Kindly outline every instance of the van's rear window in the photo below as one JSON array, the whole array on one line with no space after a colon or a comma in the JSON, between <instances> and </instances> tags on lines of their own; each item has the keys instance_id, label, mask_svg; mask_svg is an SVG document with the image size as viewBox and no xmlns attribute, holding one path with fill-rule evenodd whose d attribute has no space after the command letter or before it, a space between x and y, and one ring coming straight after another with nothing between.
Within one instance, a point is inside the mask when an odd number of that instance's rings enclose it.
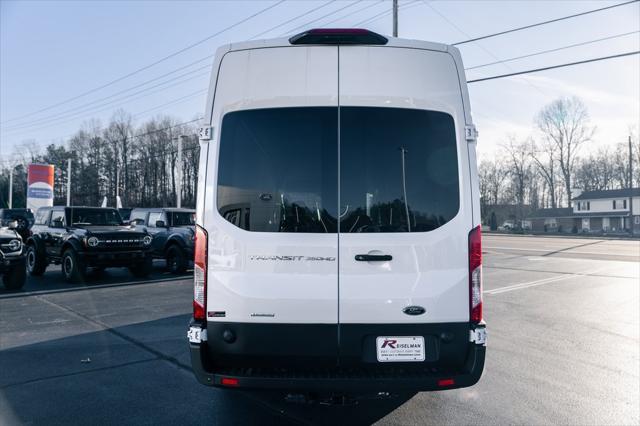
<instances>
[{"instance_id":1,"label":"van's rear window","mask_svg":"<svg viewBox=\"0 0 640 426\"><path fill-rule=\"evenodd\" d=\"M410 109L366 107L300 107L250 110L229 113L223 118L219 157L218 190L218 211L228 221L245 230L268 232L306 232L335 233L338 229L338 210L340 218L340 232L421 232L435 229L452 219L459 210L458 165L454 121L450 115L440 112ZM338 162L340 162L340 181L338 185ZM340 132L338 132L338 114L340 114Z\"/></svg>"},{"instance_id":2,"label":"van's rear window","mask_svg":"<svg viewBox=\"0 0 640 426\"><path fill-rule=\"evenodd\" d=\"M239 227L250 231L279 232L336 233L337 229L337 109L333 107L305 107L250 110L229 113L224 116L221 131L218 173L218 209L222 217Z\"/></svg>"}]
</instances>

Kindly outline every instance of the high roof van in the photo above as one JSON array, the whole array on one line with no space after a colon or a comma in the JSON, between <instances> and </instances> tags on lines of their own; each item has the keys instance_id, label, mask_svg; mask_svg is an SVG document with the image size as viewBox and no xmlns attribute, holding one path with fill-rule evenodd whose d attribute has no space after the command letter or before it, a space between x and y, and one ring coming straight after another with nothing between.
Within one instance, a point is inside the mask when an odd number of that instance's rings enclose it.
<instances>
[{"instance_id":1,"label":"high roof van","mask_svg":"<svg viewBox=\"0 0 640 426\"><path fill-rule=\"evenodd\" d=\"M476 159L476 131L472 122L465 75L459 51L451 46L421 41L390 38L362 29L320 29L281 39L243 42L220 47L214 62L201 139L197 196L193 318L188 331L193 369L200 383L221 387L319 391L441 390L471 386L479 380L484 366L486 334L482 314L480 207Z\"/></svg>"}]
</instances>

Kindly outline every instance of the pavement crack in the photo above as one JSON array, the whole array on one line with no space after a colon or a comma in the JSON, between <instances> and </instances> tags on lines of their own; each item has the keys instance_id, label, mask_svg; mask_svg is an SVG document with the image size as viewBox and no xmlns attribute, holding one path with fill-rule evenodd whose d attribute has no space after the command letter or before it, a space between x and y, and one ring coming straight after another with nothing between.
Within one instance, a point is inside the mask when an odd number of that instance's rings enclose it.
<instances>
[{"instance_id":1,"label":"pavement crack","mask_svg":"<svg viewBox=\"0 0 640 426\"><path fill-rule=\"evenodd\" d=\"M182 370L190 372L192 371L192 367L181 362L175 357L167 355L153 348L141 341L111 327L111 326L73 309L67 306L53 302L41 296L33 296L37 299L49 305L65 311L70 314L99 327L104 331L114 335L155 356L156 358L167 362Z\"/></svg>"}]
</instances>

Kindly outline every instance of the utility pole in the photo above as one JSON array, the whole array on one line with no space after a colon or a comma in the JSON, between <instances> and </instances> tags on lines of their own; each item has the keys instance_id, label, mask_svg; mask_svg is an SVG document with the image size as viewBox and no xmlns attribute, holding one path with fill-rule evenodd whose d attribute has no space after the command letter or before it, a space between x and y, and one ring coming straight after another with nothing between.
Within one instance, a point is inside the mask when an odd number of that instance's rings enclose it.
<instances>
[{"instance_id":1,"label":"utility pole","mask_svg":"<svg viewBox=\"0 0 640 426\"><path fill-rule=\"evenodd\" d=\"M10 210L12 207L13 184L13 167L10 168L9 179L9 183L8 206Z\"/></svg>"},{"instance_id":2,"label":"utility pole","mask_svg":"<svg viewBox=\"0 0 640 426\"><path fill-rule=\"evenodd\" d=\"M183 166L182 161L183 139L188 137L184 135L180 135L178 138L177 161L176 192L176 207L181 209L181 202L182 180L182 168Z\"/></svg>"},{"instance_id":3,"label":"utility pole","mask_svg":"<svg viewBox=\"0 0 640 426\"><path fill-rule=\"evenodd\" d=\"M67 175L68 173L67 182L67 198L66 203L67 207L71 207L71 192L70 194L71 188L71 158L68 159Z\"/></svg>"},{"instance_id":4,"label":"utility pole","mask_svg":"<svg viewBox=\"0 0 640 426\"><path fill-rule=\"evenodd\" d=\"M393 8L393 35L394 37L398 37L398 0L392 0Z\"/></svg>"},{"instance_id":5,"label":"utility pole","mask_svg":"<svg viewBox=\"0 0 640 426\"><path fill-rule=\"evenodd\" d=\"M629 166L628 164L629 174L629 230L630 234L633 234L634 223L633 212L633 158L632 143L631 134L628 137L629 161Z\"/></svg>"}]
</instances>

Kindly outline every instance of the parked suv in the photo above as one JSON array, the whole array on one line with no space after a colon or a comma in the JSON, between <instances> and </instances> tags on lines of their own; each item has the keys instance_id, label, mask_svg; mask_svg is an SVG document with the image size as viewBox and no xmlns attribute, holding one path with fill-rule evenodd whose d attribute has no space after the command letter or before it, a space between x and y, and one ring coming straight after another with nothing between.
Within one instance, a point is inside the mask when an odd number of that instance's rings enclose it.
<instances>
[{"instance_id":1,"label":"parked suv","mask_svg":"<svg viewBox=\"0 0 640 426\"><path fill-rule=\"evenodd\" d=\"M173 273L184 273L193 257L194 240L195 210L172 208L136 208L131 211L130 222L139 225L146 225L148 231L153 237L152 247L154 257L166 259L167 269Z\"/></svg>"},{"instance_id":2,"label":"parked suv","mask_svg":"<svg viewBox=\"0 0 640 426\"><path fill-rule=\"evenodd\" d=\"M440 390L471 386L481 378L485 358L485 325L482 318L481 245L479 192L476 162L476 132L472 122L465 75L460 53L455 47L428 42L389 38L364 30L319 29L288 38L228 44L219 49L214 62L201 140L197 193L193 317L188 333L193 371L202 384L232 388L266 388L314 392L371 392Z\"/></svg>"},{"instance_id":3,"label":"parked suv","mask_svg":"<svg viewBox=\"0 0 640 426\"><path fill-rule=\"evenodd\" d=\"M14 290L22 288L26 282L25 263L25 257L22 239L19 233L15 229L18 225L16 221L6 223L7 226L0 226L0 276L1 274L4 287L9 290Z\"/></svg>"},{"instance_id":4,"label":"parked suv","mask_svg":"<svg viewBox=\"0 0 640 426\"><path fill-rule=\"evenodd\" d=\"M15 230L19 233L24 241L28 238L30 234L29 231L33 225L34 221L34 217L33 213L30 209L22 208L14 208L10 209L0 209L0 226L8 227L9 223L16 221L16 226Z\"/></svg>"},{"instance_id":5,"label":"parked suv","mask_svg":"<svg viewBox=\"0 0 640 426\"><path fill-rule=\"evenodd\" d=\"M31 237L27 241L27 269L30 274L36 276L42 275L49 264L61 264L64 277L71 282L84 282L87 267L93 267L99 269L110 267L128 267L135 277L144 277L150 275L152 268L151 243L153 237L145 231L124 224L117 210L113 208L79 207L44 207L37 210Z\"/></svg>"}]
</instances>

